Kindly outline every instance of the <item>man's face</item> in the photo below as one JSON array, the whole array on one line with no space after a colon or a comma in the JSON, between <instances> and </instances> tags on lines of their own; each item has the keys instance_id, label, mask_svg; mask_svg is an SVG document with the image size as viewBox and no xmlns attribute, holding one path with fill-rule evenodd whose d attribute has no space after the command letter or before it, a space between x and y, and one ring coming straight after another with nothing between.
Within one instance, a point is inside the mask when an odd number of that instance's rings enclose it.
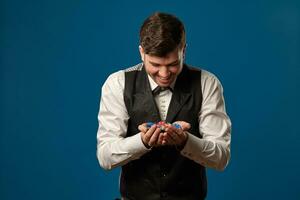
<instances>
[{"instance_id":1,"label":"man's face","mask_svg":"<svg viewBox=\"0 0 300 200\"><path fill-rule=\"evenodd\" d=\"M152 55L146 54L145 54L142 47L140 47L140 51L141 57L144 63L144 66L146 71L159 86L163 87L167 87L171 85L174 81L175 79L180 73L182 69L184 57L184 53L185 49L184 48L180 49L177 48L173 51L168 54L164 57L150 56Z\"/></svg>"}]
</instances>

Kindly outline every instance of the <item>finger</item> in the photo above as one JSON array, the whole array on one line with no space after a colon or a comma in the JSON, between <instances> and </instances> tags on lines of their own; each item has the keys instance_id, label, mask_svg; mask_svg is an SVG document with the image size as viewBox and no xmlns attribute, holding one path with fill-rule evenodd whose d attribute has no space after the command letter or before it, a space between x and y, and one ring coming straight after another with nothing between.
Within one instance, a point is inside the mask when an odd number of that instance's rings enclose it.
<instances>
[{"instance_id":1,"label":"finger","mask_svg":"<svg viewBox=\"0 0 300 200\"><path fill-rule=\"evenodd\" d=\"M179 140L177 135L175 131L173 132L168 132L167 134L174 144L176 144L178 141Z\"/></svg>"},{"instance_id":2,"label":"finger","mask_svg":"<svg viewBox=\"0 0 300 200\"><path fill-rule=\"evenodd\" d=\"M156 129L156 125L154 125L150 127L151 128L147 130L143 137L144 138L144 142L148 144L152 135Z\"/></svg>"},{"instance_id":3,"label":"finger","mask_svg":"<svg viewBox=\"0 0 300 200\"><path fill-rule=\"evenodd\" d=\"M139 124L138 129L140 131L146 133L148 129L146 126L146 123L144 123L140 125Z\"/></svg>"},{"instance_id":4,"label":"finger","mask_svg":"<svg viewBox=\"0 0 300 200\"><path fill-rule=\"evenodd\" d=\"M167 127L165 131L166 132L168 133L168 136L174 139L176 138L176 133L177 135L176 131L180 129L177 129L174 127L170 125L170 126Z\"/></svg>"},{"instance_id":5,"label":"finger","mask_svg":"<svg viewBox=\"0 0 300 200\"><path fill-rule=\"evenodd\" d=\"M173 144L177 145L182 143L185 139L185 135L183 134L183 130L181 129L177 129L173 127L169 127L166 131L167 135L168 136L166 136L168 140L172 142ZM169 138L171 139L168 139Z\"/></svg>"},{"instance_id":6,"label":"finger","mask_svg":"<svg viewBox=\"0 0 300 200\"><path fill-rule=\"evenodd\" d=\"M164 145L168 144L167 141L168 140L163 139L162 141L162 145Z\"/></svg>"},{"instance_id":7,"label":"finger","mask_svg":"<svg viewBox=\"0 0 300 200\"><path fill-rule=\"evenodd\" d=\"M158 137L157 145L163 145L163 140L165 143L163 134L161 131Z\"/></svg>"},{"instance_id":8,"label":"finger","mask_svg":"<svg viewBox=\"0 0 300 200\"><path fill-rule=\"evenodd\" d=\"M163 138L163 144L172 145L174 145L175 144L175 140L171 137L169 133L165 132L164 131Z\"/></svg>"},{"instance_id":9,"label":"finger","mask_svg":"<svg viewBox=\"0 0 300 200\"><path fill-rule=\"evenodd\" d=\"M191 125L188 123L184 121L175 121L177 122L173 122L179 124L183 130L187 131L188 130L191 128Z\"/></svg>"},{"instance_id":10,"label":"finger","mask_svg":"<svg viewBox=\"0 0 300 200\"><path fill-rule=\"evenodd\" d=\"M149 141L148 145L151 146L155 145L156 144L161 131L159 128L156 128L156 129L152 135Z\"/></svg>"},{"instance_id":11,"label":"finger","mask_svg":"<svg viewBox=\"0 0 300 200\"><path fill-rule=\"evenodd\" d=\"M184 131L180 129L178 129L174 132L177 132L174 134L176 138L175 141L176 139L176 144L174 145L181 145L185 144L185 143L187 139L187 133Z\"/></svg>"},{"instance_id":12,"label":"finger","mask_svg":"<svg viewBox=\"0 0 300 200\"><path fill-rule=\"evenodd\" d=\"M183 130L179 129L180 130L175 130L176 134L177 137L181 140L185 138L185 135Z\"/></svg>"}]
</instances>

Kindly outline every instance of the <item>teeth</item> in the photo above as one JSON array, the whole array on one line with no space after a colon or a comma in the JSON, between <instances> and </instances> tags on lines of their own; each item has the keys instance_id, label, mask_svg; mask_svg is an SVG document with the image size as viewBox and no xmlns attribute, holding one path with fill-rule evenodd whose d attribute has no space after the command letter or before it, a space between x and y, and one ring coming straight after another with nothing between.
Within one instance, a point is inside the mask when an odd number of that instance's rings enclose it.
<instances>
[{"instance_id":1,"label":"teeth","mask_svg":"<svg viewBox=\"0 0 300 200\"><path fill-rule=\"evenodd\" d=\"M158 77L162 80L168 80L170 78L164 78Z\"/></svg>"}]
</instances>

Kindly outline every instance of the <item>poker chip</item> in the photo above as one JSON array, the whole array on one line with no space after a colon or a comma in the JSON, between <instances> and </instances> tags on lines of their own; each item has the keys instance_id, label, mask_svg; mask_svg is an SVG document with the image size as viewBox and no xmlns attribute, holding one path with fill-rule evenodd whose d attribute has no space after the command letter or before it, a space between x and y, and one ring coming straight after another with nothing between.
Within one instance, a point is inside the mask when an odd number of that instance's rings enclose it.
<instances>
[{"instance_id":1,"label":"poker chip","mask_svg":"<svg viewBox=\"0 0 300 200\"><path fill-rule=\"evenodd\" d=\"M149 128L156 123L151 122L147 122L146 125L147 128Z\"/></svg>"},{"instance_id":2,"label":"poker chip","mask_svg":"<svg viewBox=\"0 0 300 200\"><path fill-rule=\"evenodd\" d=\"M164 121L161 121L156 123L152 122L147 122L146 125L147 128L151 128L151 125L152 127L155 123L159 129L160 128L162 132L164 132L167 124L171 124ZM177 129L181 129L182 127L181 128L180 124L176 123L174 123L171 125Z\"/></svg>"},{"instance_id":3,"label":"poker chip","mask_svg":"<svg viewBox=\"0 0 300 200\"><path fill-rule=\"evenodd\" d=\"M177 123L173 123L172 125L176 128L179 129L183 128Z\"/></svg>"}]
</instances>

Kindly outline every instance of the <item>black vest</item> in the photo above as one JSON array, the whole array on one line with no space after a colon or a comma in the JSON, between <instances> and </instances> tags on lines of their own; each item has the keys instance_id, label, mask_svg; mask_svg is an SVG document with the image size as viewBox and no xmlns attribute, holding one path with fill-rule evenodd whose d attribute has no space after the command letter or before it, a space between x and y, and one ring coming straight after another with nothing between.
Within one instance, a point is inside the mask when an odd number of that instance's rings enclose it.
<instances>
[{"instance_id":1,"label":"black vest","mask_svg":"<svg viewBox=\"0 0 300 200\"><path fill-rule=\"evenodd\" d=\"M138 159L130 162L122 167L120 183L121 196L131 200L156 200L160 199L181 200L199 200L205 198L207 189L206 174L204 167L181 155L179 151L172 146L165 146L155 148ZM145 122L157 122L161 120L151 90L149 81L145 70L142 63L125 72L125 82L124 99L126 107L130 117L128 122L127 137L139 133L137 126ZM166 122L183 121L189 122L191 125L190 133L200 138L198 116L202 102L201 79L201 70L184 65L182 71L177 78L167 115Z\"/></svg>"}]
</instances>

